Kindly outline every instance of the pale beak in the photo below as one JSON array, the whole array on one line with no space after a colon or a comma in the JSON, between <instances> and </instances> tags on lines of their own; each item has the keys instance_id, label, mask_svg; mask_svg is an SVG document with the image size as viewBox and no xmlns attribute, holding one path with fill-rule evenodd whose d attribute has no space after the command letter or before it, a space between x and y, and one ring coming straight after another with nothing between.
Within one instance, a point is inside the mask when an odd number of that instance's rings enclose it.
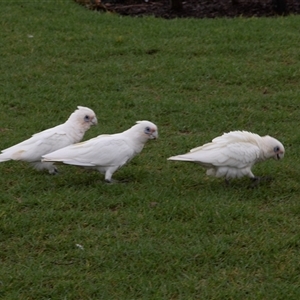
<instances>
[{"instance_id":1,"label":"pale beak","mask_svg":"<svg viewBox=\"0 0 300 300\"><path fill-rule=\"evenodd\" d=\"M158 137L158 132L156 130L152 130L150 135L152 139L157 139Z\"/></svg>"},{"instance_id":2,"label":"pale beak","mask_svg":"<svg viewBox=\"0 0 300 300\"><path fill-rule=\"evenodd\" d=\"M95 116L91 121L92 125L97 125L98 123L97 119Z\"/></svg>"},{"instance_id":3,"label":"pale beak","mask_svg":"<svg viewBox=\"0 0 300 300\"><path fill-rule=\"evenodd\" d=\"M284 152L282 151L278 151L276 154L276 159L279 160L283 158L284 156Z\"/></svg>"}]
</instances>

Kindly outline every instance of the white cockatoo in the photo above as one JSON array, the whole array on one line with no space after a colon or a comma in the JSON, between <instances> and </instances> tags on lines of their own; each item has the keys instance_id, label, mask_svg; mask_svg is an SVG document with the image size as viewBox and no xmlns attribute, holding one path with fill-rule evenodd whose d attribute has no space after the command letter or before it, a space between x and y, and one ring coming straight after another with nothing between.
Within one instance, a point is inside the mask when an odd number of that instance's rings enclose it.
<instances>
[{"instance_id":1,"label":"white cockatoo","mask_svg":"<svg viewBox=\"0 0 300 300\"><path fill-rule=\"evenodd\" d=\"M81 141L86 131L93 125L97 125L97 119L94 111L86 107L78 106L76 110L72 113L66 122L62 124L35 134L30 138L20 143L1 151L0 158L0 162L11 160L17 160L29 162L35 169L40 170L47 169L50 174L56 174L57 170L52 162L40 162L43 155L67 146Z\"/></svg>"},{"instance_id":2,"label":"white cockatoo","mask_svg":"<svg viewBox=\"0 0 300 300\"><path fill-rule=\"evenodd\" d=\"M71 145L43 156L43 162L58 162L71 165L80 166L85 168L98 170L100 173L105 174L105 182L112 182L112 174L131 160L136 155L141 152L146 142L150 139L154 139L158 138L158 131L157 127L154 123L147 121L137 121L136 124L124 132L110 135L106 134L100 135L87 141Z\"/></svg>"},{"instance_id":3,"label":"white cockatoo","mask_svg":"<svg viewBox=\"0 0 300 300\"><path fill-rule=\"evenodd\" d=\"M253 179L259 179L252 173L251 169L254 164L271 158L278 160L284 158L285 149L281 142L270 136L263 136L245 131L231 131L220 136L212 140L213 141L204 145L193 149L188 153L181 155L173 156L167 159L169 160L193 162L199 164L207 169L206 174L210 176L221 177L225 177L226 181L232 178L239 178L245 176L247 176Z\"/></svg>"}]
</instances>

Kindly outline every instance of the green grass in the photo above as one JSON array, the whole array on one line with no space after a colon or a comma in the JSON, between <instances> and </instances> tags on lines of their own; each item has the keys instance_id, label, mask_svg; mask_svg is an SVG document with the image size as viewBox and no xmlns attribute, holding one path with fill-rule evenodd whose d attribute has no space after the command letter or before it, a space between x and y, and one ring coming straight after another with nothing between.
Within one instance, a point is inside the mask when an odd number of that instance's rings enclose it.
<instances>
[{"instance_id":1,"label":"green grass","mask_svg":"<svg viewBox=\"0 0 300 300\"><path fill-rule=\"evenodd\" d=\"M201 20L178 19L132 18L89 11L71 1L5 1L0 3L0 91L0 124L1 150L21 141L34 133L64 122L77 105L89 106L97 113L99 124L86 133L85 140L102 133L115 133L129 128L136 120L147 119L158 124L160 138L147 144L142 153L114 175L115 179L129 179L129 183L110 185L103 183L103 175L68 166L60 166L61 175L57 176L36 172L23 162L8 162L0 164L1 205L0 216L0 299L300 299L300 207L299 106L300 86L299 17ZM196 165L166 161L167 157L185 152L208 141L224 132L239 129L247 130L263 135L268 134L279 139L286 146L286 156L282 162L269 161L254 167L255 175L271 175L275 179L251 191L248 179L235 180L229 188L225 188L222 180L207 177L204 170Z\"/></svg>"}]
</instances>

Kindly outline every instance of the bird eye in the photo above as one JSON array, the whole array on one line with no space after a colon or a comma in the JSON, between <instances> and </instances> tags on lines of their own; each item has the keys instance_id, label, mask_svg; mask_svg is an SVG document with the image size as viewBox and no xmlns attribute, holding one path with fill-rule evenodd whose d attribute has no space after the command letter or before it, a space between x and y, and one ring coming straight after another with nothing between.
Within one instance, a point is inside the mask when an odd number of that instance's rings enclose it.
<instances>
[{"instance_id":1,"label":"bird eye","mask_svg":"<svg viewBox=\"0 0 300 300\"><path fill-rule=\"evenodd\" d=\"M274 153L279 152L280 149L279 146L275 146L277 147L274 147L274 152L276 152Z\"/></svg>"},{"instance_id":2,"label":"bird eye","mask_svg":"<svg viewBox=\"0 0 300 300\"><path fill-rule=\"evenodd\" d=\"M87 114L84 118L85 121L89 121L89 119L90 119L88 115Z\"/></svg>"},{"instance_id":3,"label":"bird eye","mask_svg":"<svg viewBox=\"0 0 300 300\"><path fill-rule=\"evenodd\" d=\"M150 131L150 127L146 127L144 132L147 134L149 134L151 130Z\"/></svg>"}]
</instances>

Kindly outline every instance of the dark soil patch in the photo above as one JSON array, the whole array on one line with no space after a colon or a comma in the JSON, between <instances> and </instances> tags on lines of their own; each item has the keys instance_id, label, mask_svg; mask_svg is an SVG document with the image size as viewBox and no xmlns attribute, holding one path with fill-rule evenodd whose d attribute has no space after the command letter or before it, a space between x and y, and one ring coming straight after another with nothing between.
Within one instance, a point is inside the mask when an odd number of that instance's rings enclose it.
<instances>
[{"instance_id":1,"label":"dark soil patch","mask_svg":"<svg viewBox=\"0 0 300 300\"><path fill-rule=\"evenodd\" d=\"M74 1L83 5L92 10L109 11L117 13L121 15L138 16L143 16L150 15L167 19L176 18L205 18L228 17L236 17L240 16L247 17L270 17L279 15L298 14L300 13L300 0L187 0L182 2L183 6L181 11L172 10L170 6L170 0L74 0Z\"/></svg>"}]
</instances>

